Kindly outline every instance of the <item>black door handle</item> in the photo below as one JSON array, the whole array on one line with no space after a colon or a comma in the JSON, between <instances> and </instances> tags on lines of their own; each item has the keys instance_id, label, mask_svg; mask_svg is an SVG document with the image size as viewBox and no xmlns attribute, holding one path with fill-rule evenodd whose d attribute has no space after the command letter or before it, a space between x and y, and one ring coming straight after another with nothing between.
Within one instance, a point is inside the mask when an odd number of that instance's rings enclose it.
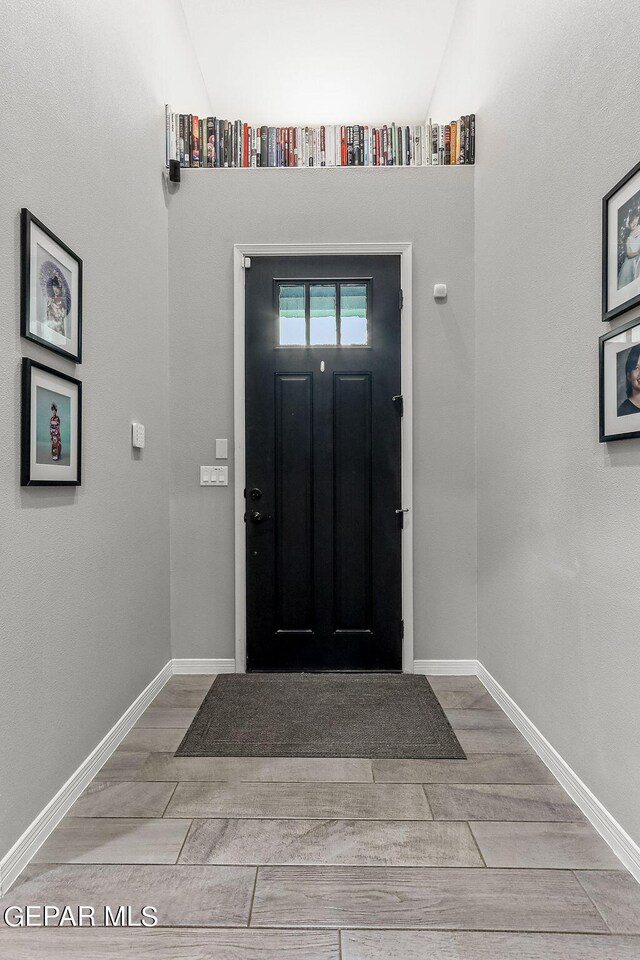
<instances>
[{"instance_id":1,"label":"black door handle","mask_svg":"<svg viewBox=\"0 0 640 960\"><path fill-rule=\"evenodd\" d=\"M258 524L266 520L271 520L271 515L262 514L258 511L252 511L249 516L250 520L255 524Z\"/></svg>"}]
</instances>

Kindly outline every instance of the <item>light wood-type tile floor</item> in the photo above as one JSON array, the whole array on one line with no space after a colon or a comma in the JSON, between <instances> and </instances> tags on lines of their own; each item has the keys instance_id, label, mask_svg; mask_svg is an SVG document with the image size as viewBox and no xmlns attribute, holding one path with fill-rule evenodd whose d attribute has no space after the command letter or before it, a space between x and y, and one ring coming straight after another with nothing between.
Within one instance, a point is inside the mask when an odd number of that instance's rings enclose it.
<instances>
[{"instance_id":1,"label":"light wood-type tile floor","mask_svg":"<svg viewBox=\"0 0 640 960\"><path fill-rule=\"evenodd\" d=\"M640 960L640 889L475 677L435 677L430 680L469 758L465 761L265 758L174 758L174 753L214 677L174 676L43 846L1 904L2 913L8 905L94 906L96 928L10 929L0 921L0 957L15 960L113 960L446 960ZM104 906L130 906L135 921L142 906L155 906L159 922L155 929L101 927Z\"/></svg>"}]
</instances>

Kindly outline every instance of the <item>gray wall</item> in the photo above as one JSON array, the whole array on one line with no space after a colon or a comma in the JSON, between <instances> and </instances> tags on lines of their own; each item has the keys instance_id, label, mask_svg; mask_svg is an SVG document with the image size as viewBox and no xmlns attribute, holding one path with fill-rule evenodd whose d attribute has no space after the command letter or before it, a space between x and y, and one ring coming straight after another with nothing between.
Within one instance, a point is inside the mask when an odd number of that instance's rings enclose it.
<instances>
[{"instance_id":1,"label":"gray wall","mask_svg":"<svg viewBox=\"0 0 640 960\"><path fill-rule=\"evenodd\" d=\"M3 449L0 465L0 858L170 657L169 606L167 248L167 216L162 177L164 94L174 69L190 77L181 8L175 2L48 0L45 13L38 0L5 0L0 21L0 156L3 174L0 195L0 289L0 407L2 411ZM19 209L26 206L84 258L84 363L79 367L19 337ZM80 378L85 388L83 485L78 488L19 488L19 374L22 353ZM148 447L135 457L129 444L132 418L147 424ZM165 65L170 42L174 63ZM188 80L175 89L186 93Z\"/></svg>"},{"instance_id":2,"label":"gray wall","mask_svg":"<svg viewBox=\"0 0 640 960\"><path fill-rule=\"evenodd\" d=\"M417 658L475 658L476 543L474 454L473 173L470 169L413 169L395 170L337 170L187 171L177 193L171 197L169 224L170 262L171 502L172 637L174 657L233 657L234 649L233 489L199 488L198 464L213 462L215 437L233 437L233 244L239 242L369 241L400 240L414 242L414 453L415 621ZM436 305L431 295L434 281L449 283L449 303Z\"/></svg>"},{"instance_id":3,"label":"gray wall","mask_svg":"<svg viewBox=\"0 0 640 960\"><path fill-rule=\"evenodd\" d=\"M637 70L629 45L629 28L638 10L632 0L514 3L510 0L479 0L477 94L479 147L476 171L476 285L478 382L479 658L625 829L640 842L640 704L639 581L635 562L639 531L640 441L598 444L598 337L609 329L600 318L601 198L639 159L640 101L635 94ZM446 102L447 92L442 89L433 101Z\"/></svg>"}]
</instances>

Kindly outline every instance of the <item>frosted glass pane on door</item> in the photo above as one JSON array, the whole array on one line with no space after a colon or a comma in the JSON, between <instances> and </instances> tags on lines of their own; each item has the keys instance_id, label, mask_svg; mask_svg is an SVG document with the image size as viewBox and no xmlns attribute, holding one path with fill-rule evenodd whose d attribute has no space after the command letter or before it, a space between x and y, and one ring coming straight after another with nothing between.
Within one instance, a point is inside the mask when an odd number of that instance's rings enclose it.
<instances>
[{"instance_id":1,"label":"frosted glass pane on door","mask_svg":"<svg viewBox=\"0 0 640 960\"><path fill-rule=\"evenodd\" d=\"M367 299L367 287L363 284L341 284L340 293L341 345L368 345Z\"/></svg>"},{"instance_id":2,"label":"frosted glass pane on door","mask_svg":"<svg viewBox=\"0 0 640 960\"><path fill-rule=\"evenodd\" d=\"M287 286L281 285L279 291L279 345L284 346L306 346L305 292L304 285Z\"/></svg>"},{"instance_id":3,"label":"frosted glass pane on door","mask_svg":"<svg viewBox=\"0 0 640 960\"><path fill-rule=\"evenodd\" d=\"M312 284L309 289L310 295L310 345L337 345L336 294L335 284L328 284L316 285Z\"/></svg>"}]
</instances>

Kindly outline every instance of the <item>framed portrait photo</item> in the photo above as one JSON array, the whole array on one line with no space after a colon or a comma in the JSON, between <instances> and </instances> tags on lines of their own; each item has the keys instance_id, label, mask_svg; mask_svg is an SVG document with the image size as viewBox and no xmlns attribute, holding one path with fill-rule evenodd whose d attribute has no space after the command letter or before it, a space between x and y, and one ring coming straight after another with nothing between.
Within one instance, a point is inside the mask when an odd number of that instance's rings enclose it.
<instances>
[{"instance_id":1,"label":"framed portrait photo","mask_svg":"<svg viewBox=\"0 0 640 960\"><path fill-rule=\"evenodd\" d=\"M602 292L602 319L607 322L640 303L640 162L603 198L603 269Z\"/></svg>"},{"instance_id":2,"label":"framed portrait photo","mask_svg":"<svg viewBox=\"0 0 640 960\"><path fill-rule=\"evenodd\" d=\"M24 207L21 212L21 335L63 356L80 363L82 355L82 260Z\"/></svg>"},{"instance_id":3,"label":"framed portrait photo","mask_svg":"<svg viewBox=\"0 0 640 960\"><path fill-rule=\"evenodd\" d=\"M22 363L21 475L21 486L46 485L81 485L82 394L82 384L78 380L24 357Z\"/></svg>"},{"instance_id":4,"label":"framed portrait photo","mask_svg":"<svg viewBox=\"0 0 640 960\"><path fill-rule=\"evenodd\" d=\"M606 442L640 437L640 317L600 337L599 373L600 385L600 442Z\"/></svg>"}]
</instances>

